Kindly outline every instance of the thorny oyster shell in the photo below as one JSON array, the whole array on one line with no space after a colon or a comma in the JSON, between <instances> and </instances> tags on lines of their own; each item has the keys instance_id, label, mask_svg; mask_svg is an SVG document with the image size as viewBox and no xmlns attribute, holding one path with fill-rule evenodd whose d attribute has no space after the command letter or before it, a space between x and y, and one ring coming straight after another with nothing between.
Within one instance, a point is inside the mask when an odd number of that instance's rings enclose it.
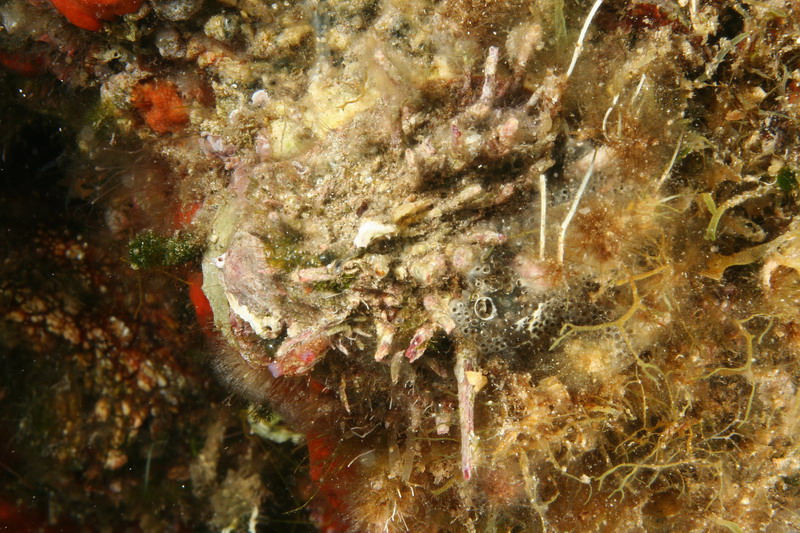
<instances>
[{"instance_id":1,"label":"thorny oyster shell","mask_svg":"<svg viewBox=\"0 0 800 533\"><path fill-rule=\"evenodd\" d=\"M223 374L241 377L248 395L271 404L302 428L325 428L339 445L319 483L335 499L356 483L374 488L378 502L354 498L344 504L347 519L361 528L378 531L418 530L444 512L451 527L484 530L525 522L528 511L538 513L543 528L572 529L584 519L567 518L564 508L581 497L614 500L647 484L662 495L716 474L709 438L758 423L757 379L749 364L733 370L733 361L752 357L756 332L762 349L776 317L769 302L751 294L732 303L738 310L724 318L713 313L686 321L687 309L721 305L702 269L720 251L707 236L711 223L691 197L692 188L705 187L701 171L682 166L699 142L683 117L692 115L703 79L692 79L698 45L669 30L680 19L654 7L660 19L632 45L619 43L621 28L584 42L599 1L586 16L567 70L544 58L540 50L553 50L551 14L535 14L513 26L506 39L481 49L481 61L466 61L424 28L405 39L436 50L425 64L383 32L405 16L388 4L381 8L371 30L352 39L342 52L350 61L335 69L323 55L308 71L308 92L271 126L271 156L257 145L237 147L241 163L228 190L205 201L217 210L204 263L205 285L218 325L234 351L220 359ZM731 421L708 405L695 412L714 376L736 376L741 387ZM323 386L325 415L309 414L284 395L282 380L309 380ZM766 183L712 212L779 192ZM795 207L780 203L781 217L790 221ZM771 236L796 231L780 221ZM631 523L637 503L627 503L623 513ZM222 253L226 261L220 270L212 262ZM600 55L609 46L622 47L614 54ZM720 328L732 336L721 344Z\"/></svg>"}]
</instances>

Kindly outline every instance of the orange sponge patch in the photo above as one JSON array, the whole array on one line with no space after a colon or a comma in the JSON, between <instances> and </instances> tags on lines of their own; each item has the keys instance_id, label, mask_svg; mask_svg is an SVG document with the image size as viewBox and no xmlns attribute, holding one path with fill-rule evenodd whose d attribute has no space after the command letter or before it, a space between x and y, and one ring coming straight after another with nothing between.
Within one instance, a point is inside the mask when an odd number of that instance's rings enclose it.
<instances>
[{"instance_id":1,"label":"orange sponge patch","mask_svg":"<svg viewBox=\"0 0 800 533\"><path fill-rule=\"evenodd\" d=\"M178 132L189 123L189 117L186 107L174 84L170 82L160 81L141 83L134 90L132 98L132 104L140 113L145 122L154 132L161 134Z\"/></svg>"}]
</instances>

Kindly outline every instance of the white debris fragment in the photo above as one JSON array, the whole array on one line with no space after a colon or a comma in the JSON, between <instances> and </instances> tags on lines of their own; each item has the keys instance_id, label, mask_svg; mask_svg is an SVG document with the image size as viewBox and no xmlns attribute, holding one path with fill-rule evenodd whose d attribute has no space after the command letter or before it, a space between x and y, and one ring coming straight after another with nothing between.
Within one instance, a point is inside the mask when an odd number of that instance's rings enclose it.
<instances>
[{"instance_id":1,"label":"white debris fragment","mask_svg":"<svg viewBox=\"0 0 800 533\"><path fill-rule=\"evenodd\" d=\"M266 106L270 102L271 98L269 94L262 89L254 92L251 97L251 102L255 107L262 108Z\"/></svg>"},{"instance_id":2,"label":"white debris fragment","mask_svg":"<svg viewBox=\"0 0 800 533\"><path fill-rule=\"evenodd\" d=\"M479 372L473 371L465 371L465 376L467 381L474 389L475 393L477 393L488 383L488 379L484 375Z\"/></svg>"},{"instance_id":3,"label":"white debris fragment","mask_svg":"<svg viewBox=\"0 0 800 533\"><path fill-rule=\"evenodd\" d=\"M367 220L362 223L354 240L354 245L358 248L366 248L374 239L389 235L395 234L398 228L393 224L385 224L370 220Z\"/></svg>"}]
</instances>

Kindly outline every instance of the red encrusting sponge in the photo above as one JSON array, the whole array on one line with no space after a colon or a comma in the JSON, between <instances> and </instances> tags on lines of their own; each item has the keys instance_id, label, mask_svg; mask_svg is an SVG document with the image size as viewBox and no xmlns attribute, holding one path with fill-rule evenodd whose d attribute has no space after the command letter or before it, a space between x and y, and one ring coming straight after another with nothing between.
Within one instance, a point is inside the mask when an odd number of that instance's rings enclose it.
<instances>
[{"instance_id":1,"label":"red encrusting sponge","mask_svg":"<svg viewBox=\"0 0 800 533\"><path fill-rule=\"evenodd\" d=\"M139 84L134 89L131 101L134 107L138 110L149 127L156 133L160 134L180 132L189 122L189 115L183 100L179 94L174 83L166 81L154 81Z\"/></svg>"},{"instance_id":2,"label":"red encrusting sponge","mask_svg":"<svg viewBox=\"0 0 800 533\"><path fill-rule=\"evenodd\" d=\"M114 17L136 12L141 5L142 0L50 0L54 7L67 18L69 22L78 27L92 31L98 31L102 26L101 21L112 21Z\"/></svg>"}]
</instances>

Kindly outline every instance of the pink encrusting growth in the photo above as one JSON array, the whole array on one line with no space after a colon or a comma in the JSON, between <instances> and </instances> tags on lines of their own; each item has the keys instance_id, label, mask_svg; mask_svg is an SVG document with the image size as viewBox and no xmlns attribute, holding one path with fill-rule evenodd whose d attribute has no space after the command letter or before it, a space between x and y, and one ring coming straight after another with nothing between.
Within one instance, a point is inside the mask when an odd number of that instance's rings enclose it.
<instances>
[{"instance_id":1,"label":"pink encrusting growth","mask_svg":"<svg viewBox=\"0 0 800 533\"><path fill-rule=\"evenodd\" d=\"M283 342L275 354L275 360L267 365L274 377L298 375L307 373L311 368L328 350L331 346L331 340L328 335L312 330L306 330L298 335Z\"/></svg>"},{"instance_id":2,"label":"pink encrusting growth","mask_svg":"<svg viewBox=\"0 0 800 533\"><path fill-rule=\"evenodd\" d=\"M405 352L405 356L410 362L414 362L422 356L425 350L438 328L434 323L427 323L422 326L414 333Z\"/></svg>"}]
</instances>

